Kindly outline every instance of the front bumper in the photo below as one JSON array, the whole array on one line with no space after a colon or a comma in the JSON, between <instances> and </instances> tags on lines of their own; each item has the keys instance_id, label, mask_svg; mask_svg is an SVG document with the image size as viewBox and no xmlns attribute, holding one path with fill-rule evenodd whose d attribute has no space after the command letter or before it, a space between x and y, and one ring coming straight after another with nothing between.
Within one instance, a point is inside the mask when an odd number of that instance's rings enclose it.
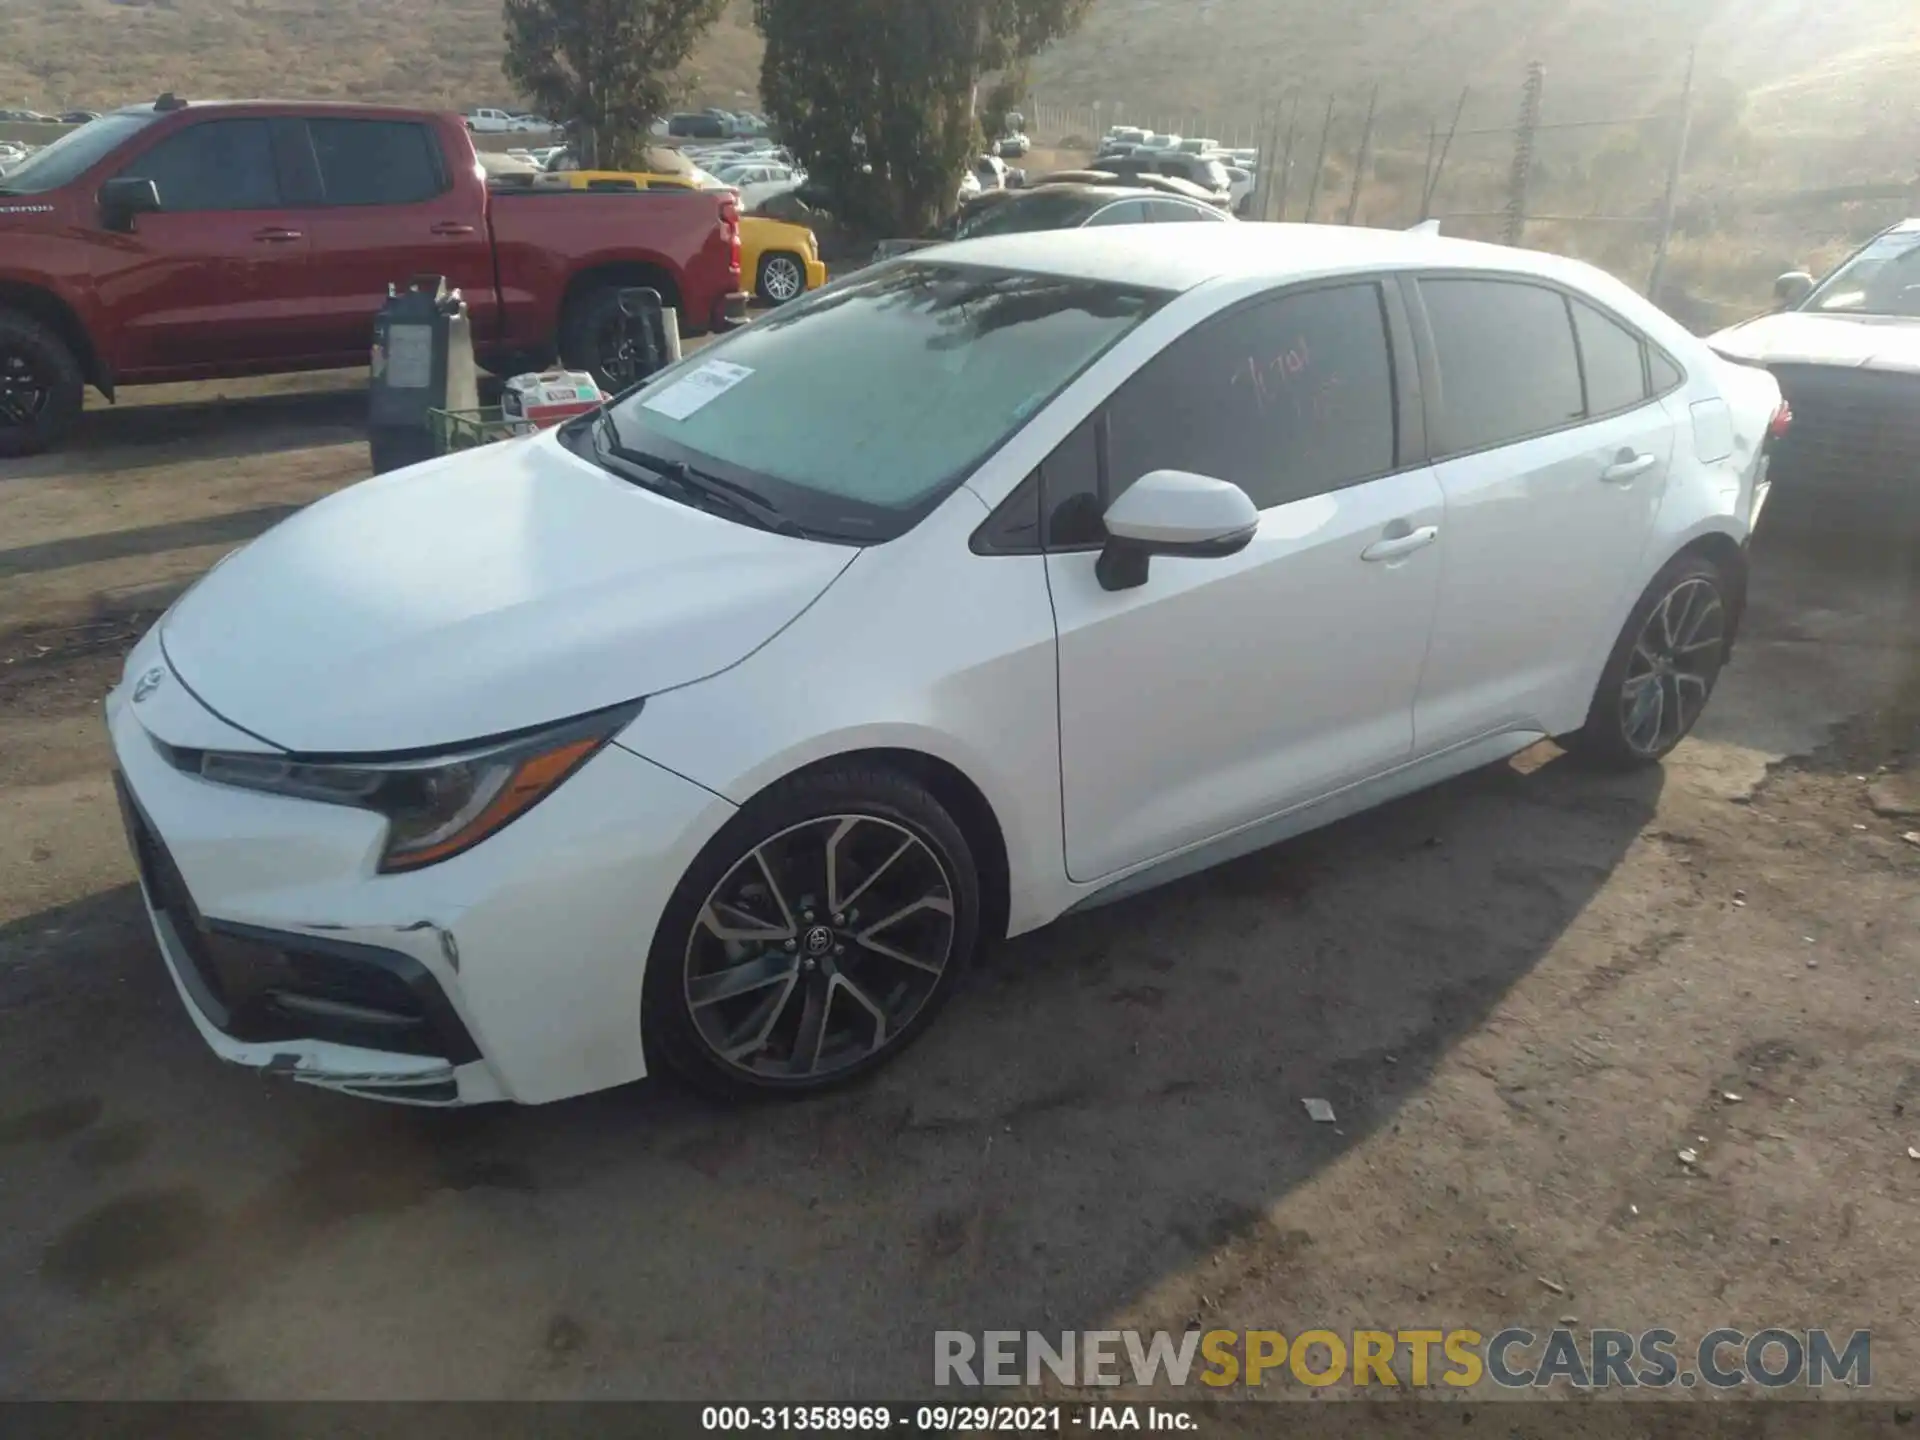
<instances>
[{"instance_id":1,"label":"front bumper","mask_svg":"<svg viewBox=\"0 0 1920 1440\"><path fill-rule=\"evenodd\" d=\"M218 786L173 768L151 742L123 686L107 698L107 717L127 824L156 941L189 1016L207 1044L224 1060L344 1092L413 1104L541 1103L628 1082L647 1074L639 1023L645 965L658 919L687 864L734 808L712 794L612 744L528 813L465 854L409 875L376 873L385 822L372 813Z\"/></svg>"},{"instance_id":2,"label":"front bumper","mask_svg":"<svg viewBox=\"0 0 1920 1440\"><path fill-rule=\"evenodd\" d=\"M829 275L827 267L824 262L817 258L809 258L805 260L806 287L809 292L822 288L828 283Z\"/></svg>"}]
</instances>

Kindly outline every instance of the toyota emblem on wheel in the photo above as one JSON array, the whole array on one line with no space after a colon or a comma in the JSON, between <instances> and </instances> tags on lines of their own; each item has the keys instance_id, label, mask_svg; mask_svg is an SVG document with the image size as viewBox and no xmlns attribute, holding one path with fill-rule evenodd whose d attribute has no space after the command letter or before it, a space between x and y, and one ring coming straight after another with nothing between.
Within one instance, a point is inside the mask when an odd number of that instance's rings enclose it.
<instances>
[{"instance_id":1,"label":"toyota emblem on wheel","mask_svg":"<svg viewBox=\"0 0 1920 1440\"><path fill-rule=\"evenodd\" d=\"M826 955L833 948L834 938L832 930L823 925L816 925L807 932L805 939L805 948L808 955L817 957Z\"/></svg>"},{"instance_id":2,"label":"toyota emblem on wheel","mask_svg":"<svg viewBox=\"0 0 1920 1440\"><path fill-rule=\"evenodd\" d=\"M162 667L153 667L140 676L135 685L132 696L133 702L137 704L148 698L164 681L166 673Z\"/></svg>"}]
</instances>

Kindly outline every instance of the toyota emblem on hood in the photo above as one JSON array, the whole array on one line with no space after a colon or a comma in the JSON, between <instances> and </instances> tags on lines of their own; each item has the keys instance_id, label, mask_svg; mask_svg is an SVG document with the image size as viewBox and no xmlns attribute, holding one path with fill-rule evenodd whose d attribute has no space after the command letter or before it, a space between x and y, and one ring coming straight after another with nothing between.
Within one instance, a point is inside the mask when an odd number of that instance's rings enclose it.
<instances>
[{"instance_id":1,"label":"toyota emblem on hood","mask_svg":"<svg viewBox=\"0 0 1920 1440\"><path fill-rule=\"evenodd\" d=\"M166 671L160 667L154 667L142 674L135 684L132 694L132 701L137 704L149 697L163 682L166 677Z\"/></svg>"}]
</instances>

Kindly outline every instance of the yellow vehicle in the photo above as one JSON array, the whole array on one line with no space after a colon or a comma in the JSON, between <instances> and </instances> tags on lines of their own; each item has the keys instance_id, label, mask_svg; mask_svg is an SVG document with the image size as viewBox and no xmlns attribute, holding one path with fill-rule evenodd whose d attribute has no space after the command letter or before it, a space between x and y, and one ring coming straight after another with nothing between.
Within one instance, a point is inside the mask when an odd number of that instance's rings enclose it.
<instances>
[{"instance_id":1,"label":"yellow vehicle","mask_svg":"<svg viewBox=\"0 0 1920 1440\"><path fill-rule=\"evenodd\" d=\"M740 220L742 255L741 274L761 302L772 307L783 304L827 283L827 271L819 256L817 236L805 226L756 215L743 215ZM575 189L608 189L697 188L688 176L660 173L573 170L542 173L534 183L542 186L559 185Z\"/></svg>"}]
</instances>

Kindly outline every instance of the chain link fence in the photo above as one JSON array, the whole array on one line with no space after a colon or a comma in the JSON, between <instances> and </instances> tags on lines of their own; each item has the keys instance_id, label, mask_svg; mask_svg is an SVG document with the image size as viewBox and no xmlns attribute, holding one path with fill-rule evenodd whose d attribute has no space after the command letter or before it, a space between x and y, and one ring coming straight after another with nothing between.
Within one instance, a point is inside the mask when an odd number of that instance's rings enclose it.
<instances>
[{"instance_id":1,"label":"chain link fence","mask_svg":"<svg viewBox=\"0 0 1920 1440\"><path fill-rule=\"evenodd\" d=\"M1505 94L1466 90L1440 114L1395 102L1389 88L1315 95L1295 90L1246 110L1169 112L1110 103L1071 106L1032 96L1024 112L1035 144L1070 151L1093 149L1118 126L1259 151L1250 212L1256 219L1403 227L1438 219L1446 233L1568 253L1601 265L1642 289L1686 323L1708 329L1764 304L1771 275L1805 262L1818 269L1883 227L1920 209L1920 172L1861 174L1852 166L1844 184L1814 184L1833 163L1793 137L1747 135L1727 88L1700 86L1691 62L1681 91L1638 113L1599 116L1555 113L1548 74L1536 62Z\"/></svg>"}]
</instances>

